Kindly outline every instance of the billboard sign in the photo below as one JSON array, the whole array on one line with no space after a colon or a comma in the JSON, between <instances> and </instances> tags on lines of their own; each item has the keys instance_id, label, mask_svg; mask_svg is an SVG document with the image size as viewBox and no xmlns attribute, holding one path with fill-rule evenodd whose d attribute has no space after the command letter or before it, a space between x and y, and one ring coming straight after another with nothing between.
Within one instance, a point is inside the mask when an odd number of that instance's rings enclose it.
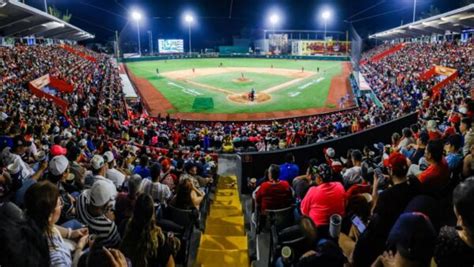
<instances>
[{"instance_id":1,"label":"billboard sign","mask_svg":"<svg viewBox=\"0 0 474 267\"><path fill-rule=\"evenodd\" d=\"M183 39L159 39L158 42L159 53L163 54L178 53L182 53L184 52L184 48Z\"/></svg>"}]
</instances>

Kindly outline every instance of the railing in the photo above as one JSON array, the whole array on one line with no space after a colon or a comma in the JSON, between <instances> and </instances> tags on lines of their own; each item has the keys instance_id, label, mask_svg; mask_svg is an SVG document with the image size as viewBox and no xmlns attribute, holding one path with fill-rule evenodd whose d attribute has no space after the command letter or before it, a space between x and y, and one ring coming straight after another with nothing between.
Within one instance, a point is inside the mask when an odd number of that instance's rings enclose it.
<instances>
[{"instance_id":1,"label":"railing","mask_svg":"<svg viewBox=\"0 0 474 267\"><path fill-rule=\"evenodd\" d=\"M356 148L361 149L366 145L371 146L375 143L380 142L390 142L392 132L399 132L404 128L409 126L417 122L417 113L412 113L405 116L380 125L376 127L372 128L331 140L314 144L287 149L268 152L259 152L239 153L241 169L241 187L242 193L250 193L247 184L247 178L252 177L259 178L263 177L264 171L271 164L280 164L284 163L285 154L292 152L295 157L296 161L300 168L300 174L304 174L309 159L316 158L320 160L324 160L323 148L333 147L339 156L347 156L344 154L350 148Z\"/></svg>"}]
</instances>

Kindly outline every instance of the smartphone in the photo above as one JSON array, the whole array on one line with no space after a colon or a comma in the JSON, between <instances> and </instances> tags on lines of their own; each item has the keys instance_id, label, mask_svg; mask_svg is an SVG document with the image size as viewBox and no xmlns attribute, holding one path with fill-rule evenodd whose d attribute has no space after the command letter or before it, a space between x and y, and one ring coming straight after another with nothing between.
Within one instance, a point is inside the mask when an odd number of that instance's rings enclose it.
<instances>
[{"instance_id":1,"label":"smartphone","mask_svg":"<svg viewBox=\"0 0 474 267\"><path fill-rule=\"evenodd\" d=\"M366 227L364 223L362 221L358 216L354 215L351 219L353 225L356 227L360 234L361 234L365 231Z\"/></svg>"}]
</instances>

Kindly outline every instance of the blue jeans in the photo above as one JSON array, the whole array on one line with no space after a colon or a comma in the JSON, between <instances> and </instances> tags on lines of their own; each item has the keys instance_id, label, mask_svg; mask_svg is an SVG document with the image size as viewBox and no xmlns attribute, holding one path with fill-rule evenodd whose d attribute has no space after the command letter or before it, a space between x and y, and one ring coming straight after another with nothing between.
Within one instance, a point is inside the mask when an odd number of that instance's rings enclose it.
<instances>
[{"instance_id":1,"label":"blue jeans","mask_svg":"<svg viewBox=\"0 0 474 267\"><path fill-rule=\"evenodd\" d=\"M72 230L76 230L85 227L84 225L77 220L75 219L73 219L66 222L61 225L62 226L66 228L71 228Z\"/></svg>"}]
</instances>

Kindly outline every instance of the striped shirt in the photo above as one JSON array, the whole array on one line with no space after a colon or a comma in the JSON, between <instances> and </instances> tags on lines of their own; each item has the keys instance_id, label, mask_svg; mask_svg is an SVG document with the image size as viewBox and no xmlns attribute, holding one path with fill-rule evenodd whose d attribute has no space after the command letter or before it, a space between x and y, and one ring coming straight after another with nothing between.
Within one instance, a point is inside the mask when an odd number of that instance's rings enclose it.
<instances>
[{"instance_id":1,"label":"striped shirt","mask_svg":"<svg viewBox=\"0 0 474 267\"><path fill-rule=\"evenodd\" d=\"M152 182L151 180L147 179L143 179L140 185L139 190L139 191L143 193L148 194L152 197L155 203L164 203L171 198L172 194L170 189L167 185L159 183L160 182Z\"/></svg>"},{"instance_id":2,"label":"striped shirt","mask_svg":"<svg viewBox=\"0 0 474 267\"><path fill-rule=\"evenodd\" d=\"M102 215L95 217L90 214L87 209L87 196L83 193L78 197L76 204L77 214L78 220L87 225L89 230L89 234L95 234L99 238L103 239L103 245L106 247L117 247L120 242L120 236L115 222L111 220L104 215Z\"/></svg>"},{"instance_id":3,"label":"striped shirt","mask_svg":"<svg viewBox=\"0 0 474 267\"><path fill-rule=\"evenodd\" d=\"M51 264L50 266L55 267L68 267L72 266L72 261L71 254L68 248L56 227L53 227L52 231L52 235L51 239L48 239L49 251L50 256Z\"/></svg>"}]
</instances>

